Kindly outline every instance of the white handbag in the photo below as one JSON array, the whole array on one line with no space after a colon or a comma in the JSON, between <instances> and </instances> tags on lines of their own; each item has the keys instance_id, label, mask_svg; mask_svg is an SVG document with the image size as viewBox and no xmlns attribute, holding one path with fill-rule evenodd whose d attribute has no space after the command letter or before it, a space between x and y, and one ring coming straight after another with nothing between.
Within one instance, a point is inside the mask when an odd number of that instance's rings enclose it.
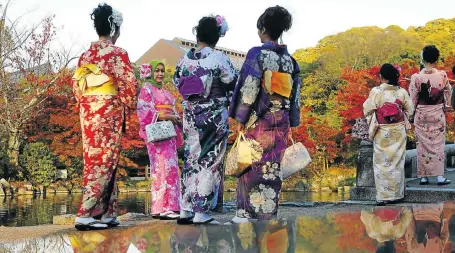
<instances>
[{"instance_id":1,"label":"white handbag","mask_svg":"<svg viewBox=\"0 0 455 253\"><path fill-rule=\"evenodd\" d=\"M292 137L291 138L293 145L289 147L285 150L284 154L281 160L281 164L282 180L283 180L306 168L312 161L308 151L303 144L299 142L295 143Z\"/></svg>"},{"instance_id":2,"label":"white handbag","mask_svg":"<svg viewBox=\"0 0 455 253\"><path fill-rule=\"evenodd\" d=\"M157 142L170 139L171 138L177 136L173 123L170 121L157 121L158 119L159 113L157 113L156 116L152 122L148 125L145 128L148 142Z\"/></svg>"}]
</instances>

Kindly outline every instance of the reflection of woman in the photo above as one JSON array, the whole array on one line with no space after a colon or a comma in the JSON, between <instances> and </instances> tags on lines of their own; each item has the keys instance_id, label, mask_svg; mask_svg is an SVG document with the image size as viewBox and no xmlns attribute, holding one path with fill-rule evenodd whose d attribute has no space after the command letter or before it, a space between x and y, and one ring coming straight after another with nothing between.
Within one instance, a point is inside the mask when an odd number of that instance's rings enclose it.
<instances>
[{"instance_id":1,"label":"reflection of woman","mask_svg":"<svg viewBox=\"0 0 455 253\"><path fill-rule=\"evenodd\" d=\"M426 46L422 52L422 60L424 64L424 69L419 73L413 75L409 86L410 94L414 104L417 106L414 118L415 132L417 143L417 157L418 175L421 179L420 184L425 185L429 183L429 176L437 177L437 185L445 185L451 182L444 177L444 172L445 152L444 154L446 125L445 112L450 102L450 91L451 89L446 72L435 68L439 59L439 50L434 46Z\"/></svg>"},{"instance_id":2,"label":"reflection of woman","mask_svg":"<svg viewBox=\"0 0 455 253\"><path fill-rule=\"evenodd\" d=\"M376 208L372 211L362 211L360 219L365 226L368 236L383 244L381 247L385 248L390 247L390 243L403 236L411 221L412 217L411 211L407 208Z\"/></svg>"},{"instance_id":3,"label":"reflection of woman","mask_svg":"<svg viewBox=\"0 0 455 253\"><path fill-rule=\"evenodd\" d=\"M238 83L233 96L229 115L239 123L238 133L246 126L246 137L255 140L263 150L262 158L258 161L254 161L247 172L239 178L237 189L237 210L236 215L231 221L235 223L248 222L248 218L263 220L271 219L277 216L279 195L281 191L282 181L280 177L280 159L287 146L287 139L290 127L297 127L300 122L300 100L299 91L300 87L299 66L289 53L286 45L279 44L278 40L284 32L289 30L292 25L292 16L285 8L278 6L269 8L259 17L257 25L259 36L263 45L249 50L241 71Z\"/></svg>"},{"instance_id":4,"label":"reflection of woman","mask_svg":"<svg viewBox=\"0 0 455 253\"><path fill-rule=\"evenodd\" d=\"M223 160L226 149L229 130L228 123L228 113L227 108L230 96L237 80L237 73L228 56L222 52L214 49L220 37L225 35L227 28L227 22L221 16L211 17L202 17L195 29L197 42L197 48L192 49L181 59L176 68L174 78L174 83L184 98L183 106L184 110L184 143L185 148L184 165L181 174L181 219L177 220L179 224L200 223L220 224L210 216L209 212L217 206L219 190L222 184L223 166Z\"/></svg>"},{"instance_id":5,"label":"reflection of woman","mask_svg":"<svg viewBox=\"0 0 455 253\"><path fill-rule=\"evenodd\" d=\"M443 211L444 203L440 203L438 204L431 204L413 205L412 208L413 217L408 228L407 227L406 236L407 248L409 252L416 253L420 252L425 253L427 252L442 253L449 238L448 225L447 219L443 215Z\"/></svg>"},{"instance_id":6,"label":"reflection of woman","mask_svg":"<svg viewBox=\"0 0 455 253\"><path fill-rule=\"evenodd\" d=\"M404 170L406 143L407 140L405 123L410 115L413 113L413 105L407 91L399 86L398 80L400 75L397 69L392 64L384 64L380 70L381 85L372 89L367 100L363 104L364 115L370 123L375 116L379 125L375 134L373 144L374 148L373 161L376 190L376 201L381 205L385 203L400 200L404 198L405 179Z\"/></svg>"},{"instance_id":7,"label":"reflection of woman","mask_svg":"<svg viewBox=\"0 0 455 253\"><path fill-rule=\"evenodd\" d=\"M80 57L77 70L74 76L75 81L73 87L76 98L80 105L80 115L83 144L84 167L83 180L84 192L82 202L77 213L76 224L76 229L98 229L110 226L117 226L120 222L116 219L117 197L117 191L116 174L120 151L120 142L127 112L136 107L136 79L126 51L114 45L120 35L120 29L123 19L121 14L110 6L106 5L100 5L92 13L95 29L99 36L99 41L93 43L87 51Z\"/></svg>"},{"instance_id":8,"label":"reflection of woman","mask_svg":"<svg viewBox=\"0 0 455 253\"><path fill-rule=\"evenodd\" d=\"M179 205L180 185L178 171L178 166L177 147L182 144L181 138L180 119L176 111L175 104L175 99L170 92L163 88L163 82L165 70L164 64L159 61L154 61L141 65L141 78L145 80L145 84L141 90L138 98L137 113L139 119L140 127L139 135L147 141L146 126L156 121L170 121L174 123L177 136L167 140L156 142L146 142L150 160L150 173L152 181L152 215L161 219L177 219L180 209Z\"/></svg>"}]
</instances>

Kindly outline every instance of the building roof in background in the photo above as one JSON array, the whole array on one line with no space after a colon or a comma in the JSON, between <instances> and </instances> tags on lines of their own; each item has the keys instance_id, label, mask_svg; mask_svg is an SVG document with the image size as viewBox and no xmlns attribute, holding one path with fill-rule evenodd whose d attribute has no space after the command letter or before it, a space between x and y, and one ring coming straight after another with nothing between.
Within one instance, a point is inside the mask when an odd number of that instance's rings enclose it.
<instances>
[{"instance_id":1,"label":"building roof in background","mask_svg":"<svg viewBox=\"0 0 455 253\"><path fill-rule=\"evenodd\" d=\"M171 66L175 66L184 55L192 48L196 47L196 42L194 41L181 38L175 38L172 40L161 39L151 47L148 51L135 62L137 66L138 65L148 62L154 59L158 59L162 60L167 64ZM234 66L238 69L240 69L246 57L246 53L228 48L216 47L216 50L224 52L231 60Z\"/></svg>"}]
</instances>

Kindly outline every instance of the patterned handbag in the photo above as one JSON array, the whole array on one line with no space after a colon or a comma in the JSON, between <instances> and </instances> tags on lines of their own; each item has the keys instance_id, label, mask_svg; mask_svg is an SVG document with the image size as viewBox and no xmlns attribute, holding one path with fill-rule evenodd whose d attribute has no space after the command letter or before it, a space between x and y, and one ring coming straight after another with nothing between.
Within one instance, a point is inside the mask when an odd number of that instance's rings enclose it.
<instances>
[{"instance_id":1,"label":"patterned handbag","mask_svg":"<svg viewBox=\"0 0 455 253\"><path fill-rule=\"evenodd\" d=\"M145 127L148 142L157 142L170 139L170 138L175 137L177 136L173 123L170 121L158 121L158 119L159 113L157 113L153 121L148 125Z\"/></svg>"},{"instance_id":2,"label":"patterned handbag","mask_svg":"<svg viewBox=\"0 0 455 253\"><path fill-rule=\"evenodd\" d=\"M281 160L281 164L282 180L283 180L306 168L312 161L311 157L310 157L309 153L303 144L299 142L295 143L292 137L292 131L291 133L291 140L293 145L289 147L285 150L284 154Z\"/></svg>"}]
</instances>

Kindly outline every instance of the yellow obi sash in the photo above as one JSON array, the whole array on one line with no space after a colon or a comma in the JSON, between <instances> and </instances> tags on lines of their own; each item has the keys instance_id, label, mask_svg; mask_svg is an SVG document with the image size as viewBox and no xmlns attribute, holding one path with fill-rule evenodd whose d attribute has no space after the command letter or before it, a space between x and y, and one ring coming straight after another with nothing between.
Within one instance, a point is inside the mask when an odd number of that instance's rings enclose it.
<instances>
[{"instance_id":1,"label":"yellow obi sash","mask_svg":"<svg viewBox=\"0 0 455 253\"><path fill-rule=\"evenodd\" d=\"M291 75L287 73L275 72L273 72L269 70L268 70L264 72L264 86L267 92L271 95L275 93L287 98L290 98L291 93L293 84L293 80Z\"/></svg>"},{"instance_id":2,"label":"yellow obi sash","mask_svg":"<svg viewBox=\"0 0 455 253\"><path fill-rule=\"evenodd\" d=\"M104 95L118 95L118 86L111 77L101 72L101 69L97 65L93 64L86 64L76 69L72 79L78 82L79 89L81 90L83 96Z\"/></svg>"}]
</instances>

